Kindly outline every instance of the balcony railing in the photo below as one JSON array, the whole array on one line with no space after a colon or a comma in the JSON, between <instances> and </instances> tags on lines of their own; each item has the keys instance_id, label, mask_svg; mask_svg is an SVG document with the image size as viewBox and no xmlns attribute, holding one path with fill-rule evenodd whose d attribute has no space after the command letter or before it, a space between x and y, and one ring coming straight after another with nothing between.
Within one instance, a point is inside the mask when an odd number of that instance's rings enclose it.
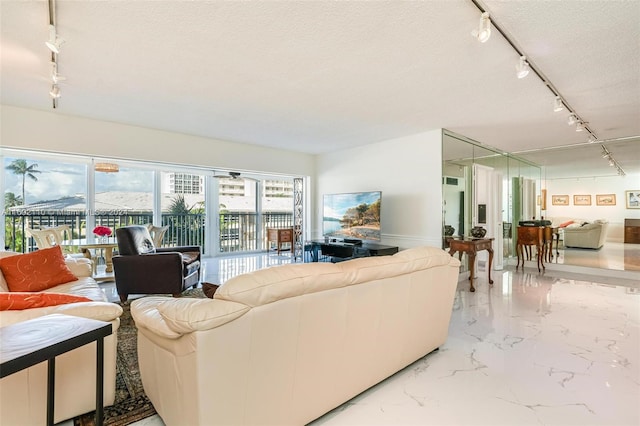
<instances>
[{"instance_id":1,"label":"balcony railing","mask_svg":"<svg viewBox=\"0 0 640 426\"><path fill-rule=\"evenodd\" d=\"M220 253L256 251L266 246L258 244L258 237L265 238L267 227L292 227L293 219L291 213L262 213L261 232L257 229L258 215L254 213L242 213L232 212L219 214L219 230L218 234ZM36 249L35 244L32 238L25 238L25 227L37 229L62 225L69 225L72 231L73 238L87 238L86 214L57 214L53 212L49 214L19 214L8 212L5 217L5 249L18 252L32 251ZM205 239L205 214L162 214L162 225L169 227L163 239L162 246L166 247L190 245L196 245L202 247L206 254ZM144 214L104 215L95 215L96 225L107 226L113 230L124 226L137 224L142 225L152 222L152 213Z\"/></svg>"}]
</instances>

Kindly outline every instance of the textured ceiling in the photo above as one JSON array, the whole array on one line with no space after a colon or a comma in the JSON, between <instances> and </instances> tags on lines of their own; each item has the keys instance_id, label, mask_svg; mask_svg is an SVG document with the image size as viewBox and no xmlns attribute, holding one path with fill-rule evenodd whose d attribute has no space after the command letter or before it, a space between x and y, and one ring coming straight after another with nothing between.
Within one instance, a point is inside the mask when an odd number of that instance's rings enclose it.
<instances>
[{"instance_id":1,"label":"textured ceiling","mask_svg":"<svg viewBox=\"0 0 640 426\"><path fill-rule=\"evenodd\" d=\"M508 152L585 143L587 137L566 124L566 112L552 112L553 93L532 73L521 81L514 76L518 54L495 29L489 42L480 44L469 34L477 25L480 12L470 0L395 1L242 1L57 1L57 31L66 41L59 56L59 72L66 77L56 113L67 114L215 138L314 153L322 153L441 128L445 128ZM517 1L487 0L483 4L497 23L557 89L601 141L640 135L640 1ZM46 1L0 1L0 99L3 104L51 111L49 54L43 42L48 38L48 7ZM627 173L640 170L640 137L623 144L611 144L611 150ZM572 150L551 150L553 156L538 156L537 162L568 174L567 162L576 164L575 150L599 152L599 146L582 145ZM580 161L580 168L592 175L612 174L602 159L589 156Z\"/></svg>"}]
</instances>

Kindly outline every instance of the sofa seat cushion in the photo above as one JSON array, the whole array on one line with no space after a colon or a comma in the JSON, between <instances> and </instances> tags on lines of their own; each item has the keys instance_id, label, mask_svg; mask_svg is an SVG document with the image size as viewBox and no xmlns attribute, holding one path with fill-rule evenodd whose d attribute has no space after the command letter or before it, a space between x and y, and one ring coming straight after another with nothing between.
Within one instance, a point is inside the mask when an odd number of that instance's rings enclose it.
<instances>
[{"instance_id":1,"label":"sofa seat cushion","mask_svg":"<svg viewBox=\"0 0 640 426\"><path fill-rule=\"evenodd\" d=\"M108 299L104 292L95 281L92 277L83 277L74 281L56 286L43 291L46 292L70 294L90 298L92 301L107 302Z\"/></svg>"},{"instance_id":2,"label":"sofa seat cushion","mask_svg":"<svg viewBox=\"0 0 640 426\"><path fill-rule=\"evenodd\" d=\"M59 246L39 250L34 252L6 257L0 259L0 267L10 291L25 291L38 292L58 285L76 280L77 278L70 270L65 262L65 259Z\"/></svg>"},{"instance_id":3,"label":"sofa seat cushion","mask_svg":"<svg viewBox=\"0 0 640 426\"><path fill-rule=\"evenodd\" d=\"M39 292L4 292L0 294L0 311L13 310L22 310L26 309L60 305L64 304L80 302L89 302L92 300L85 297L67 294Z\"/></svg>"}]
</instances>

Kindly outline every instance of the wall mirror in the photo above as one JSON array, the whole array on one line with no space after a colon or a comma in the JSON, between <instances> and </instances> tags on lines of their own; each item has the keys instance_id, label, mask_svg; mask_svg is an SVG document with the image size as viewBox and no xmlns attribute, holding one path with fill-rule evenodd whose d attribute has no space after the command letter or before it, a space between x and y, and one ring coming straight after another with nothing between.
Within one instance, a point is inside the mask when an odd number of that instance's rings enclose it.
<instances>
[{"instance_id":1,"label":"wall mirror","mask_svg":"<svg viewBox=\"0 0 640 426\"><path fill-rule=\"evenodd\" d=\"M475 226L481 226L487 229L487 236L494 238L494 269L501 269L505 259L515 256L515 228L519 221L541 216L541 206L537 202L540 193L541 173L540 167L530 162L492 148L450 131L443 130L442 146L443 158L442 170L443 210L443 247L446 247L446 238L465 236L469 236L469 230Z\"/></svg>"}]
</instances>

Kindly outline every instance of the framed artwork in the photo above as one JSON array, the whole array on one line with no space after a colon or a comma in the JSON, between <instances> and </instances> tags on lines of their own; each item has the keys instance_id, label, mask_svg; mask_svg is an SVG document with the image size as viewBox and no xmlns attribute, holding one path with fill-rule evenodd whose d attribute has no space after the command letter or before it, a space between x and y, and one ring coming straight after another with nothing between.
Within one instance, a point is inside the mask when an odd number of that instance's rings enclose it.
<instances>
[{"instance_id":1,"label":"framed artwork","mask_svg":"<svg viewBox=\"0 0 640 426\"><path fill-rule=\"evenodd\" d=\"M591 195L574 195L573 197L573 201L574 205L579 206L587 206L591 205Z\"/></svg>"},{"instance_id":2,"label":"framed artwork","mask_svg":"<svg viewBox=\"0 0 640 426\"><path fill-rule=\"evenodd\" d=\"M567 195L552 195L552 205L562 205L564 206L569 205L569 196Z\"/></svg>"},{"instance_id":3,"label":"framed artwork","mask_svg":"<svg viewBox=\"0 0 640 426\"><path fill-rule=\"evenodd\" d=\"M629 190L625 192L626 208L629 209L640 209L640 190Z\"/></svg>"},{"instance_id":4,"label":"framed artwork","mask_svg":"<svg viewBox=\"0 0 640 426\"><path fill-rule=\"evenodd\" d=\"M616 204L616 195L614 194L598 194L600 195L596 195L596 205L601 206L615 206Z\"/></svg>"}]
</instances>

